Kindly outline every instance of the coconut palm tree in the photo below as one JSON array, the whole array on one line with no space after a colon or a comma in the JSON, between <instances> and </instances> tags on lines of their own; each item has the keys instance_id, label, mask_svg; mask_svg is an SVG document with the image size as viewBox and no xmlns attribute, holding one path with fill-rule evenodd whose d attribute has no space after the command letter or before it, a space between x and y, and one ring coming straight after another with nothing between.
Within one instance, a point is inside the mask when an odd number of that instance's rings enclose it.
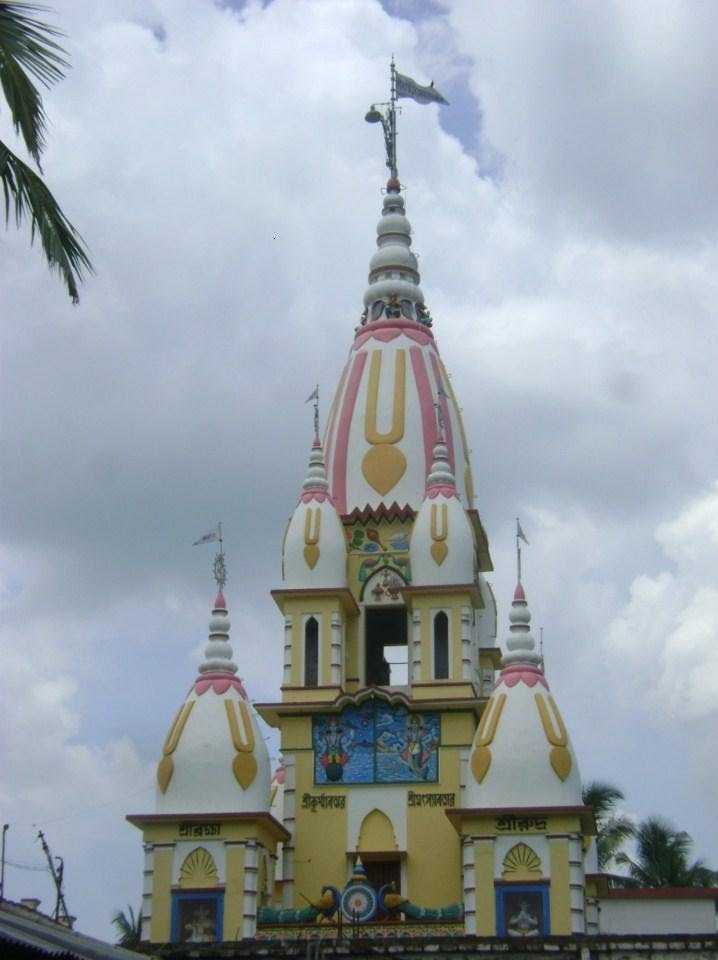
<instances>
[{"instance_id":1,"label":"coconut palm tree","mask_svg":"<svg viewBox=\"0 0 718 960\"><path fill-rule=\"evenodd\" d=\"M630 877L647 887L684 886L710 886L718 883L718 873L709 869L700 859L690 863L689 856L692 840L688 833L676 830L672 824L662 817L654 816L643 820L635 829L636 854L634 859L622 852L616 856L616 862L627 867Z\"/></svg>"},{"instance_id":2,"label":"coconut palm tree","mask_svg":"<svg viewBox=\"0 0 718 960\"><path fill-rule=\"evenodd\" d=\"M0 0L0 84L15 130L21 138L41 174L41 157L45 144L46 118L41 94L34 80L48 88L63 77L68 64L64 57L64 51L55 40L61 36L59 31L33 16L46 8L26 0ZM83 270L92 271L92 267L80 236L66 217L40 176L0 140L0 179L3 191L6 224L13 216L18 227L24 219L30 219L31 243L37 231L48 265L59 272L74 304L79 301L78 284L82 278Z\"/></svg>"},{"instance_id":3,"label":"coconut palm tree","mask_svg":"<svg viewBox=\"0 0 718 960\"><path fill-rule=\"evenodd\" d=\"M583 787L583 803L592 808L596 819L597 829L596 841L599 870L604 871L617 856L623 843L633 834L634 826L630 819L625 816L615 813L616 804L625 797L622 791L614 785L601 781L591 781Z\"/></svg>"},{"instance_id":4,"label":"coconut palm tree","mask_svg":"<svg viewBox=\"0 0 718 960\"><path fill-rule=\"evenodd\" d=\"M141 908L136 914L131 906L128 905L126 913L124 910L118 911L112 919L112 923L120 934L117 944L128 949L136 949L140 946L142 927Z\"/></svg>"}]
</instances>

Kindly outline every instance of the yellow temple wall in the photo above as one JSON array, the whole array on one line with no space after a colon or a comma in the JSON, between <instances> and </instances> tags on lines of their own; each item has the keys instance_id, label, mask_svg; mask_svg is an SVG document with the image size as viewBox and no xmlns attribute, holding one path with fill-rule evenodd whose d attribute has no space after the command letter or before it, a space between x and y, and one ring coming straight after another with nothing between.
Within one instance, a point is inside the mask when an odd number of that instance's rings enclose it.
<instances>
[{"instance_id":1,"label":"yellow temple wall","mask_svg":"<svg viewBox=\"0 0 718 960\"><path fill-rule=\"evenodd\" d=\"M420 799L423 795L449 795L454 806L460 804L460 753L471 745L476 722L472 711L442 713L438 783L338 785L314 783L314 757L312 749L311 717L284 717L282 721L282 752L293 755L296 787L295 797L294 906L299 907L319 898L322 886L330 884L342 889L347 880L349 865L361 850L377 853L398 853L404 863L404 894L421 906L438 907L461 901L461 857L460 840L445 814L446 798L436 805L423 805ZM377 838L369 827L377 825L371 819L376 810L389 818L394 840L381 850L376 848ZM344 807L304 803L305 796L344 797Z\"/></svg>"}]
</instances>

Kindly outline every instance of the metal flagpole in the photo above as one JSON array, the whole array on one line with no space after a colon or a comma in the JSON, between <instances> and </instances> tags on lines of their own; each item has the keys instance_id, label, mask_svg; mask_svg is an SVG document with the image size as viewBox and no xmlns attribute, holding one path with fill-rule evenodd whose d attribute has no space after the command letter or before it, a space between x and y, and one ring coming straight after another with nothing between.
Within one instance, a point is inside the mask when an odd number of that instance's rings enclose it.
<instances>
[{"instance_id":1,"label":"metal flagpole","mask_svg":"<svg viewBox=\"0 0 718 960\"><path fill-rule=\"evenodd\" d=\"M4 888L5 866L6 842L6 835L10 825L7 823L2 826L2 846L1 855L0 878L0 901L4 900Z\"/></svg>"},{"instance_id":2,"label":"metal flagpole","mask_svg":"<svg viewBox=\"0 0 718 960\"><path fill-rule=\"evenodd\" d=\"M319 384L317 384L315 389L314 406L314 424L315 440L318 441L319 439Z\"/></svg>"},{"instance_id":3,"label":"metal flagpole","mask_svg":"<svg viewBox=\"0 0 718 960\"><path fill-rule=\"evenodd\" d=\"M519 521L517 517L516 545L517 555L517 583L521 583L521 559L520 536L519 529L520 531Z\"/></svg>"},{"instance_id":4,"label":"metal flagpole","mask_svg":"<svg viewBox=\"0 0 718 960\"><path fill-rule=\"evenodd\" d=\"M390 120L391 154L390 170L393 177L398 177L397 166L396 141L397 137L396 118L396 74L394 58L392 54L390 69L390 108L389 112Z\"/></svg>"}]
</instances>

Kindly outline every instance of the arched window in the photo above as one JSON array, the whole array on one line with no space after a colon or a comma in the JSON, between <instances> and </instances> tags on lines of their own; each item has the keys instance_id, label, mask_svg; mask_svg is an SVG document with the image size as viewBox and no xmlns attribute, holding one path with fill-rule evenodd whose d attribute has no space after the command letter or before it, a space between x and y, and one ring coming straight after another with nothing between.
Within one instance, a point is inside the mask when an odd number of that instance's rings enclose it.
<instances>
[{"instance_id":1,"label":"arched window","mask_svg":"<svg viewBox=\"0 0 718 960\"><path fill-rule=\"evenodd\" d=\"M308 687L318 687L319 628L318 621L314 616L310 616L305 623L304 640L304 685Z\"/></svg>"},{"instance_id":2,"label":"arched window","mask_svg":"<svg viewBox=\"0 0 718 960\"><path fill-rule=\"evenodd\" d=\"M435 679L449 679L449 653L448 618L445 612L441 611L434 616L434 675Z\"/></svg>"}]
</instances>

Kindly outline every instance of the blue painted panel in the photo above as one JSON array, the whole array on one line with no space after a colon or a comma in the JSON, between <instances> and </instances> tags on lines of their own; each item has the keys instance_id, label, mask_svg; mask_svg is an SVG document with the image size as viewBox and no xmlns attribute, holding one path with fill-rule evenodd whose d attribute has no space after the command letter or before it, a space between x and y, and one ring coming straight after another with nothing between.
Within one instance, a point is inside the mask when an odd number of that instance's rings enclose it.
<instances>
[{"instance_id":1,"label":"blue painted panel","mask_svg":"<svg viewBox=\"0 0 718 960\"><path fill-rule=\"evenodd\" d=\"M440 717L435 713L411 713L404 707L392 708L383 703L376 711L376 781L386 783L415 782L419 781L434 782L438 781L438 746L440 739Z\"/></svg>"},{"instance_id":2,"label":"blue painted panel","mask_svg":"<svg viewBox=\"0 0 718 960\"><path fill-rule=\"evenodd\" d=\"M171 922L171 942L176 943L202 943L223 941L223 891L204 892L196 891L177 892L173 890L172 895Z\"/></svg>"},{"instance_id":3,"label":"blue painted panel","mask_svg":"<svg viewBox=\"0 0 718 960\"><path fill-rule=\"evenodd\" d=\"M347 783L399 783L436 782L438 778L438 747L440 740L440 716L434 713L412 713L402 706L393 707L383 701L371 699L358 706L350 706L339 714L326 714L314 716L313 723L314 776L316 784Z\"/></svg>"},{"instance_id":4,"label":"blue painted panel","mask_svg":"<svg viewBox=\"0 0 718 960\"><path fill-rule=\"evenodd\" d=\"M511 884L497 884L496 893L497 932L499 936L520 938L535 938L550 935L549 896L547 883L533 884Z\"/></svg>"}]
</instances>

